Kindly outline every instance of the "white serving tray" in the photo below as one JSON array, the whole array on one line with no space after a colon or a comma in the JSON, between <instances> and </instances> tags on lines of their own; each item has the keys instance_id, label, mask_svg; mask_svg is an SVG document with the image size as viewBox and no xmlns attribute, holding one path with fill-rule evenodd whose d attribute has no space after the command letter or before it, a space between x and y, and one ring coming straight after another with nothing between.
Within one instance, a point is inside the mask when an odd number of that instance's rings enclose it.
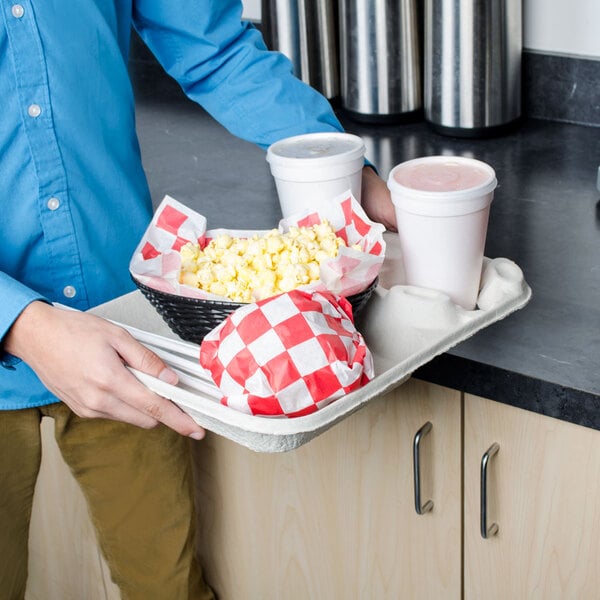
<instances>
[{"instance_id":1,"label":"white serving tray","mask_svg":"<svg viewBox=\"0 0 600 600\"><path fill-rule=\"evenodd\" d=\"M525 305L532 295L520 268L508 259L485 259L477 311L467 311L451 303L446 295L429 290L401 285L389 286L390 277L399 271L400 257L395 235L386 234L386 260L380 276L380 282L367 306L357 320L357 328L362 332L373 355L376 375L368 384L310 415L293 418L251 416L237 411L181 383L173 386L141 373L135 373L150 389L174 402L205 428L258 452L283 452L299 447L325 431L369 402L405 382L416 369L482 329ZM93 309L95 314L171 340L180 341L141 293L136 291Z\"/></svg>"}]
</instances>

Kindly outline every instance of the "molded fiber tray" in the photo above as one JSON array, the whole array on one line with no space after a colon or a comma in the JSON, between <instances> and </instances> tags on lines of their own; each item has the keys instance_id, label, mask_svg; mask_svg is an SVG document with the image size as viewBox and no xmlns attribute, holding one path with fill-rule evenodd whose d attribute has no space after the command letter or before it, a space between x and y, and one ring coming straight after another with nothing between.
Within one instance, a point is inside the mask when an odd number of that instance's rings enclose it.
<instances>
[{"instance_id":1,"label":"molded fiber tray","mask_svg":"<svg viewBox=\"0 0 600 600\"><path fill-rule=\"evenodd\" d=\"M386 392L402 384L418 368L483 328L505 317L528 302L531 292L519 267L506 258L485 259L477 311L467 311L451 303L446 295L426 289L400 285L386 289L386 281L397 266L399 258L393 238L389 239L386 260L379 284L357 322L357 328L362 332L373 355L376 375L368 384L310 415L293 418L278 418L247 415L221 404L182 384L173 386L143 374L136 374L149 388L173 401L205 428L257 452L283 452L299 447ZM94 309L95 314L174 340L178 339L142 294L136 291Z\"/></svg>"}]
</instances>

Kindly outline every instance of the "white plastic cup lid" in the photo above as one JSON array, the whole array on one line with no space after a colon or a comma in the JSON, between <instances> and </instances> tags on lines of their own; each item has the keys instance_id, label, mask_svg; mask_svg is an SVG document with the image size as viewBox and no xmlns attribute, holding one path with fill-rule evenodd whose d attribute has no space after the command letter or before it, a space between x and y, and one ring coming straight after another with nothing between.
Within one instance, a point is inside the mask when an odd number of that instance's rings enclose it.
<instances>
[{"instance_id":1,"label":"white plastic cup lid","mask_svg":"<svg viewBox=\"0 0 600 600\"><path fill-rule=\"evenodd\" d=\"M305 168L309 166L324 166L350 162L364 157L365 145L362 139L358 136L351 134L339 132L320 132L300 135L284 139L274 143L267 149L267 160L272 167L299 168Z\"/></svg>"},{"instance_id":2,"label":"white plastic cup lid","mask_svg":"<svg viewBox=\"0 0 600 600\"><path fill-rule=\"evenodd\" d=\"M497 181L494 169L486 163L475 159L458 156L428 156L407 161L395 166L390 172L387 184L392 196L393 203L398 208L419 214L440 215L464 214L485 208L492 200L493 192L497 185Z\"/></svg>"}]
</instances>

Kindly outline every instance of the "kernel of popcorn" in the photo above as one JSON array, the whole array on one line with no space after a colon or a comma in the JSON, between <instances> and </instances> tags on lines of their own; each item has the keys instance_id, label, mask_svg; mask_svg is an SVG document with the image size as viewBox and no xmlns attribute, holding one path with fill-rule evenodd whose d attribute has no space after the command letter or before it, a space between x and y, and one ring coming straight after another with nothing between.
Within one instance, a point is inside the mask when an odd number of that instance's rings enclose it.
<instances>
[{"instance_id":1,"label":"kernel of popcorn","mask_svg":"<svg viewBox=\"0 0 600 600\"><path fill-rule=\"evenodd\" d=\"M297 283L294 277L283 277L279 282L278 289L283 293L291 291L297 287Z\"/></svg>"},{"instance_id":2,"label":"kernel of popcorn","mask_svg":"<svg viewBox=\"0 0 600 600\"><path fill-rule=\"evenodd\" d=\"M198 287L199 282L196 273L189 271L181 273L180 279L180 283L194 287Z\"/></svg>"},{"instance_id":3,"label":"kernel of popcorn","mask_svg":"<svg viewBox=\"0 0 600 600\"><path fill-rule=\"evenodd\" d=\"M303 264L296 264L292 266L292 272L296 280L297 284L301 285L308 284L310 281L309 274L309 270L307 266Z\"/></svg>"},{"instance_id":4,"label":"kernel of popcorn","mask_svg":"<svg viewBox=\"0 0 600 600\"><path fill-rule=\"evenodd\" d=\"M272 254L280 252L284 247L284 242L278 237L273 236L275 235L270 235L267 240L266 247L267 252Z\"/></svg>"},{"instance_id":5,"label":"kernel of popcorn","mask_svg":"<svg viewBox=\"0 0 600 600\"><path fill-rule=\"evenodd\" d=\"M255 257L250 263L256 272L260 272L266 270L271 270L274 268L273 261L273 257L268 254L264 254Z\"/></svg>"},{"instance_id":6,"label":"kernel of popcorn","mask_svg":"<svg viewBox=\"0 0 600 600\"><path fill-rule=\"evenodd\" d=\"M298 260L297 262L302 265L306 264L306 263L310 262L311 257L307 249L305 248L299 248L297 252Z\"/></svg>"},{"instance_id":7,"label":"kernel of popcorn","mask_svg":"<svg viewBox=\"0 0 600 600\"><path fill-rule=\"evenodd\" d=\"M218 281L213 281L209 284L208 289L208 291L213 294L221 296L225 296L227 292L225 285Z\"/></svg>"},{"instance_id":8,"label":"kernel of popcorn","mask_svg":"<svg viewBox=\"0 0 600 600\"><path fill-rule=\"evenodd\" d=\"M320 245L319 241L308 241L304 246L307 252L312 256L319 249Z\"/></svg>"},{"instance_id":9,"label":"kernel of popcorn","mask_svg":"<svg viewBox=\"0 0 600 600\"><path fill-rule=\"evenodd\" d=\"M225 284L226 292L226 296L237 301L246 302L251 301L251 290L246 286L237 281L230 281Z\"/></svg>"},{"instance_id":10,"label":"kernel of popcorn","mask_svg":"<svg viewBox=\"0 0 600 600\"><path fill-rule=\"evenodd\" d=\"M331 238L327 238L322 241L321 246L321 250L327 253L329 257L333 257L337 256L339 247L335 240L329 239Z\"/></svg>"},{"instance_id":11,"label":"kernel of popcorn","mask_svg":"<svg viewBox=\"0 0 600 600\"><path fill-rule=\"evenodd\" d=\"M313 260L313 261L309 262L307 266L309 270L309 277L311 281L319 280L320 276L320 266L318 262Z\"/></svg>"},{"instance_id":12,"label":"kernel of popcorn","mask_svg":"<svg viewBox=\"0 0 600 600\"><path fill-rule=\"evenodd\" d=\"M291 263L291 251L290 249L286 249L279 253L278 267L279 266L283 266L287 265Z\"/></svg>"},{"instance_id":13,"label":"kernel of popcorn","mask_svg":"<svg viewBox=\"0 0 600 600\"><path fill-rule=\"evenodd\" d=\"M221 264L214 265L213 274L216 279L224 283L231 281L236 279L237 273L235 268L231 266L220 263Z\"/></svg>"},{"instance_id":14,"label":"kernel of popcorn","mask_svg":"<svg viewBox=\"0 0 600 600\"><path fill-rule=\"evenodd\" d=\"M255 282L253 296L255 300L260 300L274 295L279 292L277 285L277 280L275 272L271 271L260 272Z\"/></svg>"},{"instance_id":15,"label":"kernel of popcorn","mask_svg":"<svg viewBox=\"0 0 600 600\"><path fill-rule=\"evenodd\" d=\"M249 243L249 240L245 238L237 238L235 242L235 246L238 254L242 256L247 252L247 248Z\"/></svg>"},{"instance_id":16,"label":"kernel of popcorn","mask_svg":"<svg viewBox=\"0 0 600 600\"><path fill-rule=\"evenodd\" d=\"M186 272L195 273L198 269L198 264L195 259L189 258L184 259L186 260L182 260L181 266L181 270L182 272Z\"/></svg>"},{"instance_id":17,"label":"kernel of popcorn","mask_svg":"<svg viewBox=\"0 0 600 600\"><path fill-rule=\"evenodd\" d=\"M320 240L327 237L331 234L331 227L328 221L324 220L323 222L314 226L314 229L317 239Z\"/></svg>"},{"instance_id":18,"label":"kernel of popcorn","mask_svg":"<svg viewBox=\"0 0 600 600\"><path fill-rule=\"evenodd\" d=\"M215 247L221 249L227 249L231 247L233 239L227 234L223 234L214 239L214 243Z\"/></svg>"},{"instance_id":19,"label":"kernel of popcorn","mask_svg":"<svg viewBox=\"0 0 600 600\"><path fill-rule=\"evenodd\" d=\"M242 256L236 252L229 253L225 253L221 258L221 262L225 265L230 266L236 269L242 267L246 262L243 256Z\"/></svg>"},{"instance_id":20,"label":"kernel of popcorn","mask_svg":"<svg viewBox=\"0 0 600 600\"><path fill-rule=\"evenodd\" d=\"M236 278L241 284L248 285L252 281L255 276L254 269L250 266L244 264L236 267L236 274L237 274Z\"/></svg>"},{"instance_id":21,"label":"kernel of popcorn","mask_svg":"<svg viewBox=\"0 0 600 600\"><path fill-rule=\"evenodd\" d=\"M264 271L257 274L257 281L259 285L264 286L271 286L271 287L275 286L277 278L275 271Z\"/></svg>"},{"instance_id":22,"label":"kernel of popcorn","mask_svg":"<svg viewBox=\"0 0 600 600\"><path fill-rule=\"evenodd\" d=\"M310 228L303 227L301 231L302 237L306 240L312 240L310 241L317 239L314 229Z\"/></svg>"},{"instance_id":23,"label":"kernel of popcorn","mask_svg":"<svg viewBox=\"0 0 600 600\"><path fill-rule=\"evenodd\" d=\"M185 243L180 250L182 261L187 261L189 260L194 261L197 259L199 252L199 246L190 242Z\"/></svg>"},{"instance_id":24,"label":"kernel of popcorn","mask_svg":"<svg viewBox=\"0 0 600 600\"><path fill-rule=\"evenodd\" d=\"M246 254L250 256L255 256L263 254L263 250L260 246L259 242L255 239L251 239L248 243L246 250Z\"/></svg>"},{"instance_id":25,"label":"kernel of popcorn","mask_svg":"<svg viewBox=\"0 0 600 600\"><path fill-rule=\"evenodd\" d=\"M330 259L331 258L329 254L324 250L318 250L315 254L315 260L320 264L325 261Z\"/></svg>"},{"instance_id":26,"label":"kernel of popcorn","mask_svg":"<svg viewBox=\"0 0 600 600\"><path fill-rule=\"evenodd\" d=\"M201 266L195 274L198 282L198 287L205 289L215 279L213 273L211 264L208 263Z\"/></svg>"},{"instance_id":27,"label":"kernel of popcorn","mask_svg":"<svg viewBox=\"0 0 600 600\"><path fill-rule=\"evenodd\" d=\"M220 254L216 247L211 245L208 245L204 250L204 255L213 261L218 261L220 256Z\"/></svg>"}]
</instances>

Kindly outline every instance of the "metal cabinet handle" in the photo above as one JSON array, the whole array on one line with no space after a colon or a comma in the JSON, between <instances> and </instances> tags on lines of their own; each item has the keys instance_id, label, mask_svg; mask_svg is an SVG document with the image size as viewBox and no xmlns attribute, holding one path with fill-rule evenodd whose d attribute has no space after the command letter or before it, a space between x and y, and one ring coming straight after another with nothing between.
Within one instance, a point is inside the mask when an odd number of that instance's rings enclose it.
<instances>
[{"instance_id":1,"label":"metal cabinet handle","mask_svg":"<svg viewBox=\"0 0 600 600\"><path fill-rule=\"evenodd\" d=\"M428 433L432 428L432 423L428 421L419 429L415 435L413 445L414 486L415 511L420 515L424 514L432 510L434 504L432 500L427 500L422 506L421 502L420 479L420 444L422 437Z\"/></svg>"},{"instance_id":2,"label":"metal cabinet handle","mask_svg":"<svg viewBox=\"0 0 600 600\"><path fill-rule=\"evenodd\" d=\"M489 461L499 450L499 443L493 443L487 451L483 454L481 462L481 476L480 499L480 529L482 538L486 539L497 534L499 527L494 521L488 528L487 523L487 473Z\"/></svg>"}]
</instances>

